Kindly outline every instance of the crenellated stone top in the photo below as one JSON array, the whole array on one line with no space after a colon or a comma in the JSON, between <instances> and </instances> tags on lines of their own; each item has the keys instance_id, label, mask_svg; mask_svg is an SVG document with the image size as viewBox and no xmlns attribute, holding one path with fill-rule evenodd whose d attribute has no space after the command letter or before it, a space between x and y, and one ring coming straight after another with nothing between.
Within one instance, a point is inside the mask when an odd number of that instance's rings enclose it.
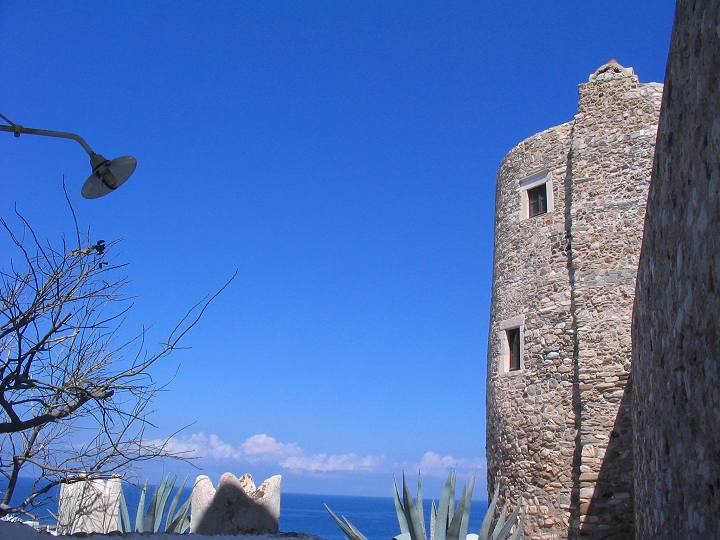
<instances>
[{"instance_id":1,"label":"crenellated stone top","mask_svg":"<svg viewBox=\"0 0 720 540\"><path fill-rule=\"evenodd\" d=\"M589 82L601 81L619 78L632 77L636 77L634 70L631 66L626 68L618 63L616 59L611 59L605 64L599 67L594 73L589 76Z\"/></svg>"}]
</instances>

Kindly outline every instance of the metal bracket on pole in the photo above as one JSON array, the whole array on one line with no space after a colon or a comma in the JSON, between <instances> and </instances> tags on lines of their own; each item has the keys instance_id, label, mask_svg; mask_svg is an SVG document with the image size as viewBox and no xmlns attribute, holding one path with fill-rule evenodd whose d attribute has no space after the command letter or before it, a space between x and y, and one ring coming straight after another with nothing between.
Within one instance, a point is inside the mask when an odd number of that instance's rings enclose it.
<instances>
[{"instance_id":1,"label":"metal bracket on pole","mask_svg":"<svg viewBox=\"0 0 720 540\"><path fill-rule=\"evenodd\" d=\"M46 136L69 139L78 142L88 154L91 158L96 154L82 137L74 133L32 128L27 128L13 122L0 113L0 117L10 125L4 125L0 124L0 131L12 132L16 138L22 134Z\"/></svg>"}]
</instances>

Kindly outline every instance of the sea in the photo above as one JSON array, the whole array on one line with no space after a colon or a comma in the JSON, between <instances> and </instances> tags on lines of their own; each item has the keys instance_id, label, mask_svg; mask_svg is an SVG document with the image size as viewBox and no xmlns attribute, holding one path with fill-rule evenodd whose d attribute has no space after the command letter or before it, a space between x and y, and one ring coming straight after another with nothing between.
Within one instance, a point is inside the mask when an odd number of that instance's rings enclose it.
<instances>
[{"instance_id":1,"label":"sea","mask_svg":"<svg viewBox=\"0 0 720 540\"><path fill-rule=\"evenodd\" d=\"M337 526L324 508L325 503L338 515L343 515L349 520L370 540L389 540L400 532L392 497L345 496L290 493L282 493L281 500L280 530L284 532L301 532L318 536L327 540L344 540L345 536ZM57 490L54 490L45 505L36 511L40 522L44 524L54 524L53 514L57 514ZM487 501L473 501L470 516L469 532L478 532L487 508ZM134 515L140 497L140 488L124 485L123 490L131 517ZM16 492L17 497L26 495L31 487L32 481L20 478ZM424 499L424 515L429 523L431 499ZM190 488L185 488L181 502L190 496ZM155 487L148 486L148 501Z\"/></svg>"}]
</instances>

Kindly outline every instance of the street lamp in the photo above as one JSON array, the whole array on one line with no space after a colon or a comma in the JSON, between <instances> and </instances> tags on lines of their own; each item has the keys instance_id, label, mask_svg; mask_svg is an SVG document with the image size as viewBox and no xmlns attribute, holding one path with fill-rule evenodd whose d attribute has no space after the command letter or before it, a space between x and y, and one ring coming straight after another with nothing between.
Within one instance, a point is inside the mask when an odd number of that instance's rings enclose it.
<instances>
[{"instance_id":1,"label":"street lamp","mask_svg":"<svg viewBox=\"0 0 720 540\"><path fill-rule=\"evenodd\" d=\"M89 155L92 172L83 185L81 192L82 196L88 199L98 198L112 192L128 180L135 170L137 162L133 156L124 156L109 160L93 151L83 138L73 133L54 131L24 127L11 121L0 113L0 118L6 121L8 125L0 124L0 131L11 132L16 137L25 134L64 138L74 140L80 144Z\"/></svg>"}]
</instances>

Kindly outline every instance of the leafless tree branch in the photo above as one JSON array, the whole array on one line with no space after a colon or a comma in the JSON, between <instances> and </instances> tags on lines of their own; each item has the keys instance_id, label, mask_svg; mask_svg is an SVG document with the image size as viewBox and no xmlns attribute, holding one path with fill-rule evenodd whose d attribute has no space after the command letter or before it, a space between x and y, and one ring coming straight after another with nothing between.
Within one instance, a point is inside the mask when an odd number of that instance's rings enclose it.
<instances>
[{"instance_id":1,"label":"leafless tree branch","mask_svg":"<svg viewBox=\"0 0 720 540\"><path fill-rule=\"evenodd\" d=\"M73 210L74 240L70 246L63 239L57 247L41 241L27 220L17 210L20 232L0 217L0 222L17 254L0 273L0 472L8 484L0 496L0 516L10 513L26 514L43 502L56 485L124 472L134 464L159 457L189 458L170 451L166 441L148 441L145 430L152 425L149 419L151 400L164 387L153 382L149 369L179 346L181 341L200 320L211 302L228 287L235 274L216 292L197 303L187 312L156 351L149 354L145 352L146 333L145 328L132 340L116 345L125 313L132 307L122 293L127 278L117 273L125 266L115 264L108 258L119 242L91 241L89 235L81 235ZM35 476L34 490L18 503L10 504L21 473Z\"/></svg>"}]
</instances>

